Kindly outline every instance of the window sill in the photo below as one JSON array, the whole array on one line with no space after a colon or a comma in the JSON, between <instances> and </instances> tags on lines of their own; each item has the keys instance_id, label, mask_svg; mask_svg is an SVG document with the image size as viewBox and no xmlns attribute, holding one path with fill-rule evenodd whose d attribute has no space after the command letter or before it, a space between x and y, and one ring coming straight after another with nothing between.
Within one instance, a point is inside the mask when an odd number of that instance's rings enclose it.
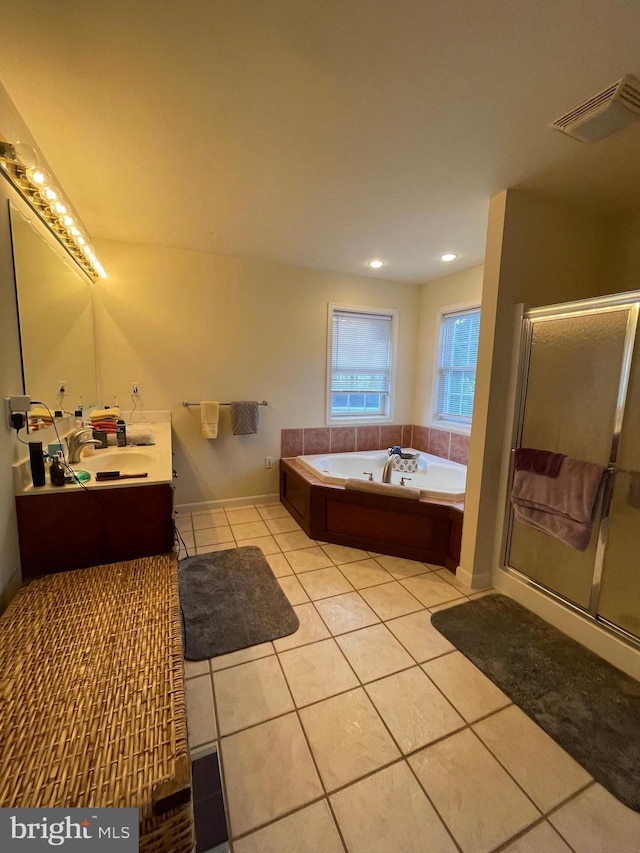
<instances>
[{"instance_id":1,"label":"window sill","mask_svg":"<svg viewBox=\"0 0 640 853\"><path fill-rule=\"evenodd\" d=\"M440 420L435 422L432 422L428 425L430 429L436 429L453 433L469 436L471 432L471 425L462 424L452 421Z\"/></svg>"},{"instance_id":2,"label":"window sill","mask_svg":"<svg viewBox=\"0 0 640 853\"><path fill-rule=\"evenodd\" d=\"M325 422L327 427L338 427L343 426L347 427L354 426L374 426L390 424L394 423L393 419L388 417L384 418L376 417L372 418L363 417L359 418L329 419Z\"/></svg>"}]
</instances>

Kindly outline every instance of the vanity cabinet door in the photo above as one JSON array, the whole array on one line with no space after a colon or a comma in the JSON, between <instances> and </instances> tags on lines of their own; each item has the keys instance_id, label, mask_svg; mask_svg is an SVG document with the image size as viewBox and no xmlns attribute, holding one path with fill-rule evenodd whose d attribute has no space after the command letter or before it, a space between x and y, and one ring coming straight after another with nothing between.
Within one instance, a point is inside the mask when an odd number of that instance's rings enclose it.
<instances>
[{"instance_id":1,"label":"vanity cabinet door","mask_svg":"<svg viewBox=\"0 0 640 853\"><path fill-rule=\"evenodd\" d=\"M172 486L162 485L105 489L93 489L89 491L63 491L57 494L18 496L16 500L23 580L41 575L171 552L173 547Z\"/></svg>"}]
</instances>

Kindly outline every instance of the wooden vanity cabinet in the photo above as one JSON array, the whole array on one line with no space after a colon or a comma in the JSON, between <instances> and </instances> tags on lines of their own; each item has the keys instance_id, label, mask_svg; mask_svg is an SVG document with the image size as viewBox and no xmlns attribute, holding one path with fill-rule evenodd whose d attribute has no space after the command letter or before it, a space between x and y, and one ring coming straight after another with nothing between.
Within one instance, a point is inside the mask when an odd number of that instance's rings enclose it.
<instances>
[{"instance_id":1,"label":"wooden vanity cabinet","mask_svg":"<svg viewBox=\"0 0 640 853\"><path fill-rule=\"evenodd\" d=\"M173 488L171 484L83 490L61 488L60 493L16 496L16 505L23 580L47 574L166 553L172 551L174 532L172 515L173 509Z\"/></svg>"}]
</instances>

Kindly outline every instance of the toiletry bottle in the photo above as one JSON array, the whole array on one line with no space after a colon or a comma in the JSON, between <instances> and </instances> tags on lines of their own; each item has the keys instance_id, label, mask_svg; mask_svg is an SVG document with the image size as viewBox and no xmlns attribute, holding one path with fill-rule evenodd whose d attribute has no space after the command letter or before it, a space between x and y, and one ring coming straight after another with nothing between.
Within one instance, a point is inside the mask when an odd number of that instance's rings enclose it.
<instances>
[{"instance_id":1,"label":"toiletry bottle","mask_svg":"<svg viewBox=\"0 0 640 853\"><path fill-rule=\"evenodd\" d=\"M124 420L118 419L116 423L116 427L117 447L125 447L127 442L126 441L126 424Z\"/></svg>"},{"instance_id":2,"label":"toiletry bottle","mask_svg":"<svg viewBox=\"0 0 640 853\"><path fill-rule=\"evenodd\" d=\"M77 429L83 425L83 413L82 408L77 408L74 413L74 424Z\"/></svg>"},{"instance_id":3,"label":"toiletry bottle","mask_svg":"<svg viewBox=\"0 0 640 853\"><path fill-rule=\"evenodd\" d=\"M43 448L42 442L29 442L29 448L30 464L33 487L40 487L45 485L45 472Z\"/></svg>"},{"instance_id":4,"label":"toiletry bottle","mask_svg":"<svg viewBox=\"0 0 640 853\"><path fill-rule=\"evenodd\" d=\"M61 463L61 454L56 454L51 464L50 473L50 480L52 485L57 486L64 486L65 482L64 477L64 469Z\"/></svg>"}]
</instances>

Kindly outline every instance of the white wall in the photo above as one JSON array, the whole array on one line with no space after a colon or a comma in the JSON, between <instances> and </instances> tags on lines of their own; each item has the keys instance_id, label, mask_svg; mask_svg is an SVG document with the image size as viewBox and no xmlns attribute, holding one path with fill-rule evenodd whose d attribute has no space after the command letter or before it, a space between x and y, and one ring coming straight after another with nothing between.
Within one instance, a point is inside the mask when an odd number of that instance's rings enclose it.
<instances>
[{"instance_id":1,"label":"white wall","mask_svg":"<svg viewBox=\"0 0 640 853\"><path fill-rule=\"evenodd\" d=\"M122 408L129 408L130 382L140 382L143 405L149 409L171 409L174 432L175 466L179 475L176 485L176 503L183 504L277 493L281 428L319 427L325 424L325 394L327 307L329 302L400 309L399 342L395 422L411 423L418 329L420 290L418 286L250 260L157 247L96 240L96 248L109 276L95 287L99 306L97 326L98 358L105 403L111 403L115 394ZM260 409L260 427L258 435L232 436L228 408L222 410L219 438L207 441L200 436L199 408L183 409L181 400L199 401L205 399L224 401L243 399L267 399L270 406ZM274 470L264 470L265 456L274 456Z\"/></svg>"},{"instance_id":2,"label":"white wall","mask_svg":"<svg viewBox=\"0 0 640 853\"><path fill-rule=\"evenodd\" d=\"M417 351L416 380L414 392L413 423L428 426L432 423L433 417L439 327L442 310L453 306L466 305L480 305L482 296L483 266L478 266L422 285L420 289L419 324L419 338Z\"/></svg>"}]
</instances>

